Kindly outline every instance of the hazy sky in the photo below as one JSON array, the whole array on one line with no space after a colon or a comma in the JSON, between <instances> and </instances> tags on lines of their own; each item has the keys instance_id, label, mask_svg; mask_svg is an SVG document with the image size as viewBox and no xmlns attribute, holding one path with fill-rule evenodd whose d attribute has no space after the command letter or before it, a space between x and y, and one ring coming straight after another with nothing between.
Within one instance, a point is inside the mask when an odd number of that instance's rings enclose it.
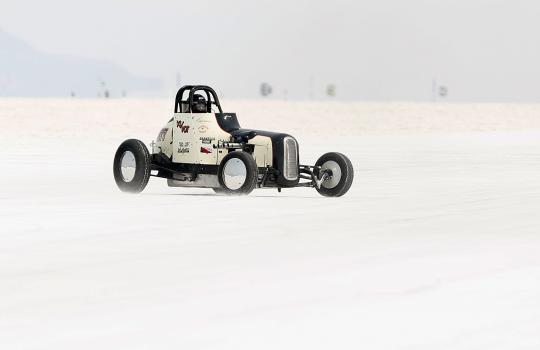
<instances>
[{"instance_id":1,"label":"hazy sky","mask_svg":"<svg viewBox=\"0 0 540 350\"><path fill-rule=\"evenodd\" d=\"M151 1L103 0L81 1L68 0L24 1L0 0L0 28L23 39L40 50L110 60L139 75L161 78L172 90L178 71L185 82L212 83L228 97L257 97L259 83L266 80L273 85L276 97L283 97L286 89L290 98L307 98L311 94L316 98L324 97L324 86L329 83L336 83L338 96L345 99L427 100L431 98L433 77L449 88L449 101L540 101L540 1L460 0L436 1L411 0L334 1L244 1L177 1L159 0Z\"/></svg>"}]
</instances>

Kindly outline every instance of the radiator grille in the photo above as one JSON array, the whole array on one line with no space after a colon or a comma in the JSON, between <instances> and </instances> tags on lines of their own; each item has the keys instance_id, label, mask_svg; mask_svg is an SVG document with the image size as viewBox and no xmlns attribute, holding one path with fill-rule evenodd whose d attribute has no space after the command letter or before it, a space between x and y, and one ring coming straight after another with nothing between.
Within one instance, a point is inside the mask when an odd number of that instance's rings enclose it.
<instances>
[{"instance_id":1,"label":"radiator grille","mask_svg":"<svg viewBox=\"0 0 540 350\"><path fill-rule=\"evenodd\" d=\"M297 142L291 137L286 137L284 140L284 170L283 168L284 173L284 177L288 180L296 180L298 177L298 157Z\"/></svg>"}]
</instances>

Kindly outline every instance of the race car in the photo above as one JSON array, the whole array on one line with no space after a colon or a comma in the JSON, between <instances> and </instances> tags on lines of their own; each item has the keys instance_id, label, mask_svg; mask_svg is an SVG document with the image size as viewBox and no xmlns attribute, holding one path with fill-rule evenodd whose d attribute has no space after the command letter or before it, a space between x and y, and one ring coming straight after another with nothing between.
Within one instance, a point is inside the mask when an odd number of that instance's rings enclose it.
<instances>
[{"instance_id":1,"label":"race car","mask_svg":"<svg viewBox=\"0 0 540 350\"><path fill-rule=\"evenodd\" d=\"M173 116L159 132L155 141L150 144L150 152L143 142L135 139L128 139L119 146L114 158L113 169L115 181L121 191L138 193L144 190L151 176L167 179L168 185L172 187L190 187L209 188L220 194L239 195L247 195L257 188L273 188L281 192L282 188L305 187L314 187L322 196L337 197L344 195L352 185L354 173L351 161L343 154L334 152L323 154L313 166L299 164L299 148L297 140L289 134L241 128L235 113L224 113L216 93L211 87L202 85L181 87L176 96Z\"/></svg>"}]
</instances>

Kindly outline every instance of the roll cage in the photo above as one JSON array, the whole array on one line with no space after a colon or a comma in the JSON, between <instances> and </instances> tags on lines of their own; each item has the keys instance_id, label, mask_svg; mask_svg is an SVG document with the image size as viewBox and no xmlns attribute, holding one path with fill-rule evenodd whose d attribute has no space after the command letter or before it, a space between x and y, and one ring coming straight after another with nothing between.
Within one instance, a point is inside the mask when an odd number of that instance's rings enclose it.
<instances>
[{"instance_id":1,"label":"roll cage","mask_svg":"<svg viewBox=\"0 0 540 350\"><path fill-rule=\"evenodd\" d=\"M177 92L175 102L174 113L192 113L192 106L193 100L195 93L199 91L203 91L206 95L207 105L207 110L210 111L213 104L219 109L219 113L223 113L219 100L215 91L211 87L202 85L187 85L180 88ZM186 92L188 92L187 99L184 99Z\"/></svg>"}]
</instances>

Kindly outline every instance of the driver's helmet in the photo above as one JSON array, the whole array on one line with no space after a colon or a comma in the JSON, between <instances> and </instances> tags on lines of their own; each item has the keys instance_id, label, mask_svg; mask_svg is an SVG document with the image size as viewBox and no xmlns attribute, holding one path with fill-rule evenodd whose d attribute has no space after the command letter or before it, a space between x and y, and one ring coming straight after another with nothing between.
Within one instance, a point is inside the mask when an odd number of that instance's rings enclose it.
<instances>
[{"instance_id":1,"label":"driver's helmet","mask_svg":"<svg viewBox=\"0 0 540 350\"><path fill-rule=\"evenodd\" d=\"M207 113L207 103L205 98L200 94L195 94L193 97L193 101L191 107L192 112L195 113Z\"/></svg>"}]
</instances>

